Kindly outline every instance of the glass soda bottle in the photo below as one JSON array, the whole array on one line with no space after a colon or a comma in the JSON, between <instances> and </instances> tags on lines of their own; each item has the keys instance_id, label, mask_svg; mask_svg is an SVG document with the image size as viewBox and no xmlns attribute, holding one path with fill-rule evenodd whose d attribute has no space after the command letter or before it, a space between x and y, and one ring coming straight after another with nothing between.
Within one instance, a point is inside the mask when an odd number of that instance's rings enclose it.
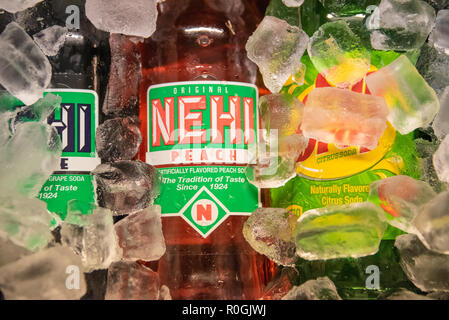
<instances>
[{"instance_id":1,"label":"glass soda bottle","mask_svg":"<svg viewBox=\"0 0 449 320\"><path fill-rule=\"evenodd\" d=\"M257 104L258 94L265 93L258 75L257 66L248 60L245 49L246 41L255 29L262 16L256 0L165 0L158 4L159 15L156 32L139 44L142 64L142 79L140 89L140 109L141 131L144 138L139 154L140 159L158 168L163 178L160 195L154 203L161 206L163 229L167 247L166 253L158 263L146 263L158 271L162 282L170 288L173 299L258 299L273 271L273 265L269 260L255 252L247 243L242 234L243 225L249 214L265 201L259 190L247 182L244 171L249 158L248 146L256 141L258 122Z\"/></svg>"},{"instance_id":2,"label":"glass soda bottle","mask_svg":"<svg viewBox=\"0 0 449 320\"><path fill-rule=\"evenodd\" d=\"M52 77L51 82L44 95L50 93L61 97L61 103L50 116L47 122L56 128L61 139L62 147L62 154L59 168L54 172L43 186L37 197L46 202L48 210L58 215L63 220L67 213L67 204L70 200L74 199L88 203L94 202L94 188L90 172L101 162L96 153L95 142L95 130L103 118L99 107L104 99L109 65L109 49L108 34L98 30L90 23L84 12L84 0L47 0L14 15L15 21L21 25L27 33L31 36L47 31L52 27L58 26L67 28L64 44L55 55L48 56L52 69Z\"/></svg>"}]
</instances>

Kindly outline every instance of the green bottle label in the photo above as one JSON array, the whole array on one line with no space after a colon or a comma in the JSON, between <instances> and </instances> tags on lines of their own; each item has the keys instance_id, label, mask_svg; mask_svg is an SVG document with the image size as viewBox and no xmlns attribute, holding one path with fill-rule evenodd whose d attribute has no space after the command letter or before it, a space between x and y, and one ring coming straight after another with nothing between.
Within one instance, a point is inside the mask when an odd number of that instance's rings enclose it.
<instances>
[{"instance_id":1,"label":"green bottle label","mask_svg":"<svg viewBox=\"0 0 449 320\"><path fill-rule=\"evenodd\" d=\"M254 85L235 82L202 81L200 82L180 82L151 86L148 90L147 125L148 133L146 162L158 168L163 177L161 192L155 203L161 206L163 216L180 216L196 231L205 238L231 215L250 215L259 205L259 190L248 182L245 175L245 168L251 158L249 147L257 141L258 113L257 108L258 90Z\"/></svg>"},{"instance_id":2,"label":"green bottle label","mask_svg":"<svg viewBox=\"0 0 449 320\"><path fill-rule=\"evenodd\" d=\"M64 220L67 213L67 202L74 199L89 203L95 202L92 178L90 173L100 162L95 150L95 131L98 125L98 97L95 91L76 89L50 89L45 91L44 96L49 93L60 96L62 100L60 104L48 119L48 123L56 128L61 139L62 153L58 170L54 172L43 186L37 197L47 203L48 210L59 215Z\"/></svg>"}]
</instances>

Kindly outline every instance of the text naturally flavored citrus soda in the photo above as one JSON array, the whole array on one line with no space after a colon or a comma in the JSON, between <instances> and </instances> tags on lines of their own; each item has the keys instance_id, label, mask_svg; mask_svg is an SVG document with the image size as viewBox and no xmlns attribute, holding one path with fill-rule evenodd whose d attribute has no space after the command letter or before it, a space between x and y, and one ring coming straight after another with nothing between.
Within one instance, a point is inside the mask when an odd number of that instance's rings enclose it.
<instances>
[{"instance_id":1,"label":"text naturally flavored citrus soda","mask_svg":"<svg viewBox=\"0 0 449 320\"><path fill-rule=\"evenodd\" d=\"M206 0L168 0L159 3L159 14L156 32L140 46L143 78L140 89L140 108L141 130L144 137L140 152L140 159L157 167L163 175L161 194L155 202L162 208L163 229L167 247L166 253L155 267L159 273L162 282L168 286L174 299L258 299L272 273L273 263L255 252L246 242L242 233L243 224L251 213L262 204L260 191L247 181L244 172L248 159L248 146L257 139L258 116L257 107L259 92L257 84L257 66L247 59L245 43L262 17L255 0L232 1Z\"/></svg>"}]
</instances>

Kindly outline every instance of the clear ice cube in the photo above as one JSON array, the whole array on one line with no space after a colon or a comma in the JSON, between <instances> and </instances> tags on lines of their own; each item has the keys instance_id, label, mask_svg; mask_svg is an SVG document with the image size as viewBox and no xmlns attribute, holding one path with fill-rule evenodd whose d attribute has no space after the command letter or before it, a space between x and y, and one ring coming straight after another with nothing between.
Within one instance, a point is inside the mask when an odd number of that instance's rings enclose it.
<instances>
[{"instance_id":1,"label":"clear ice cube","mask_svg":"<svg viewBox=\"0 0 449 320\"><path fill-rule=\"evenodd\" d=\"M19 260L4 266L0 268L0 287L4 295L7 300L78 300L86 293L86 285L82 270L81 259L68 248L59 246L56 246L31 255L26 256Z\"/></svg>"},{"instance_id":2,"label":"clear ice cube","mask_svg":"<svg viewBox=\"0 0 449 320\"><path fill-rule=\"evenodd\" d=\"M112 33L117 33L146 38L151 36L154 32L156 28L156 22L158 13L156 0L135 0L131 2L119 0L87 0L85 5L86 15L95 27L101 30Z\"/></svg>"},{"instance_id":3,"label":"clear ice cube","mask_svg":"<svg viewBox=\"0 0 449 320\"><path fill-rule=\"evenodd\" d=\"M378 50L389 50L406 51L420 48L426 40L434 25L435 19L435 10L428 4L420 0L382 0L378 7L376 8L366 22L367 27L371 32L371 43L372 47Z\"/></svg>"},{"instance_id":4,"label":"clear ice cube","mask_svg":"<svg viewBox=\"0 0 449 320\"><path fill-rule=\"evenodd\" d=\"M432 124L433 129L435 134L439 139L443 139L449 132L449 85L441 95L439 99L440 103L440 109L435 118Z\"/></svg>"},{"instance_id":5,"label":"clear ice cube","mask_svg":"<svg viewBox=\"0 0 449 320\"><path fill-rule=\"evenodd\" d=\"M2 71L0 74L0 84L8 90L11 94L15 96L27 105L32 104L42 97L44 91L50 83L52 73L52 69L48 59L37 45L27 33L15 22L10 22L0 36L0 68Z\"/></svg>"},{"instance_id":6,"label":"clear ice cube","mask_svg":"<svg viewBox=\"0 0 449 320\"><path fill-rule=\"evenodd\" d=\"M444 192L439 194L433 199L422 206L413 221L413 225L418 231L417 235L425 246L432 251L444 254L449 254L449 192Z\"/></svg>"},{"instance_id":7,"label":"clear ice cube","mask_svg":"<svg viewBox=\"0 0 449 320\"><path fill-rule=\"evenodd\" d=\"M244 237L255 251L266 256L271 260L278 264L285 265L294 265L296 258L296 251L294 239L294 227L297 219L297 215L289 214L285 209L275 208L260 208L253 212L244 225L243 230Z\"/></svg>"},{"instance_id":8,"label":"clear ice cube","mask_svg":"<svg viewBox=\"0 0 449 320\"><path fill-rule=\"evenodd\" d=\"M108 115L122 116L126 115L137 116L139 112L139 88L141 77L141 67L140 56L136 44L131 37L119 34L111 34L109 40L111 51L111 67L109 75L109 80L106 92L106 96L102 108L104 113Z\"/></svg>"},{"instance_id":9,"label":"clear ice cube","mask_svg":"<svg viewBox=\"0 0 449 320\"><path fill-rule=\"evenodd\" d=\"M446 136L441 143L437 150L434 154L433 157L433 164L438 177L440 180L446 183L449 183L449 136Z\"/></svg>"},{"instance_id":10,"label":"clear ice cube","mask_svg":"<svg viewBox=\"0 0 449 320\"><path fill-rule=\"evenodd\" d=\"M35 5L38 3L44 1L42 0L0 0L0 8L5 10L11 13L15 13L21 11L22 11Z\"/></svg>"},{"instance_id":11,"label":"clear ice cube","mask_svg":"<svg viewBox=\"0 0 449 320\"><path fill-rule=\"evenodd\" d=\"M449 86L449 72L447 72L447 67L449 64L449 55L439 51L433 46L427 43L421 48L421 53L417 62L416 67L421 75L425 80L436 92L440 97L446 87Z\"/></svg>"},{"instance_id":12,"label":"clear ice cube","mask_svg":"<svg viewBox=\"0 0 449 320\"><path fill-rule=\"evenodd\" d=\"M60 141L55 128L36 122L23 122L15 126L15 131L13 135L4 145L0 147L0 175L2 178L0 181L0 189L3 195L19 193L31 197L37 196L42 186L48 178L59 166L61 151Z\"/></svg>"},{"instance_id":13,"label":"clear ice cube","mask_svg":"<svg viewBox=\"0 0 449 320\"><path fill-rule=\"evenodd\" d=\"M57 55L59 51L64 44L68 31L67 27L63 27L56 25L54 25L43 30L38 33L33 35L33 39L40 48L45 55L49 56L53 56Z\"/></svg>"},{"instance_id":14,"label":"clear ice cube","mask_svg":"<svg viewBox=\"0 0 449 320\"><path fill-rule=\"evenodd\" d=\"M119 240L119 244L123 251L123 259L135 261L137 260L152 261L159 260L164 254L166 249L165 240L162 232L161 211L160 206L155 205L147 208L139 212L132 214L121 220L115 224L115 229Z\"/></svg>"},{"instance_id":15,"label":"clear ice cube","mask_svg":"<svg viewBox=\"0 0 449 320\"><path fill-rule=\"evenodd\" d=\"M108 279L105 300L159 300L161 295L161 284L158 274L140 263L136 262L129 262L121 261L111 265L108 271ZM167 299L167 289L163 288L163 297Z\"/></svg>"},{"instance_id":16,"label":"clear ice cube","mask_svg":"<svg viewBox=\"0 0 449 320\"><path fill-rule=\"evenodd\" d=\"M246 48L249 59L258 65L259 69L262 74L265 85L272 93L278 93L289 78L293 74L298 70L301 64L300 60L307 46L309 38L305 32L298 27L289 25L286 21L272 16L265 16L257 28L247 41Z\"/></svg>"},{"instance_id":17,"label":"clear ice cube","mask_svg":"<svg viewBox=\"0 0 449 320\"><path fill-rule=\"evenodd\" d=\"M136 154L142 140L141 134L139 128L139 121L135 118L120 118L110 119L100 124L96 131L96 145L98 154L101 159L107 162L110 162L120 160L132 160Z\"/></svg>"},{"instance_id":18,"label":"clear ice cube","mask_svg":"<svg viewBox=\"0 0 449 320\"><path fill-rule=\"evenodd\" d=\"M434 198L436 194L432 188L426 183L404 175L399 175L373 182L370 187L369 199L375 203L378 203L387 214L387 221L393 226L406 232L414 232L415 230L412 224L413 219L420 210L420 206Z\"/></svg>"},{"instance_id":19,"label":"clear ice cube","mask_svg":"<svg viewBox=\"0 0 449 320\"><path fill-rule=\"evenodd\" d=\"M334 284L329 278L325 277L321 277L314 280L309 280L299 286L294 286L281 300L342 300L337 291L337 289Z\"/></svg>"},{"instance_id":20,"label":"clear ice cube","mask_svg":"<svg viewBox=\"0 0 449 320\"><path fill-rule=\"evenodd\" d=\"M25 256L29 255L33 252L31 251L15 244L11 241L7 239L5 239L0 236L0 267L1 267L5 265L16 261Z\"/></svg>"},{"instance_id":21,"label":"clear ice cube","mask_svg":"<svg viewBox=\"0 0 449 320\"><path fill-rule=\"evenodd\" d=\"M96 208L87 214L80 210L80 205L78 200L73 200L68 203L68 211L66 219L63 223L61 229L61 240L64 245L70 247L77 254L81 256L84 269L88 272L99 269L107 269L111 263L121 260L122 252L118 244L118 238L115 231L113 223L113 215L111 211L103 208Z\"/></svg>"},{"instance_id":22,"label":"clear ice cube","mask_svg":"<svg viewBox=\"0 0 449 320\"><path fill-rule=\"evenodd\" d=\"M395 246L399 251L400 259L400 264L410 281L418 288L425 292L436 291L442 291L449 292L449 255L440 254L429 250L424 246L416 235L412 234L407 234L396 237Z\"/></svg>"},{"instance_id":23,"label":"clear ice cube","mask_svg":"<svg viewBox=\"0 0 449 320\"><path fill-rule=\"evenodd\" d=\"M368 72L370 68L370 52L364 47L362 42L356 34L352 31L347 23L343 19L323 24L312 36L308 45L308 53L314 65L330 84L342 88L347 88L352 86L362 80Z\"/></svg>"},{"instance_id":24,"label":"clear ice cube","mask_svg":"<svg viewBox=\"0 0 449 320\"><path fill-rule=\"evenodd\" d=\"M17 245L25 248L31 251L37 251L46 247L49 242L53 239L50 229L50 225L52 217L47 210L46 203L35 198L29 199L18 194L14 195L10 194L7 196L2 196L0 200L0 236L5 239L8 239Z\"/></svg>"},{"instance_id":25,"label":"clear ice cube","mask_svg":"<svg viewBox=\"0 0 449 320\"><path fill-rule=\"evenodd\" d=\"M123 160L117 162L101 164L92 172L95 179L97 191L97 200L100 206L110 209L117 215L130 214L141 210L149 206L160 193L161 174L152 166L140 161L133 161Z\"/></svg>"},{"instance_id":26,"label":"clear ice cube","mask_svg":"<svg viewBox=\"0 0 449 320\"><path fill-rule=\"evenodd\" d=\"M246 176L251 183L261 188L275 188L283 185L296 175L296 162L300 154L304 151L307 146L308 141L302 134L297 133L302 120L304 105L296 97L286 94L271 94L261 97L259 107L260 112L261 132L258 138L259 140L257 146L250 146L250 150L254 157L251 161L246 170Z\"/></svg>"},{"instance_id":27,"label":"clear ice cube","mask_svg":"<svg viewBox=\"0 0 449 320\"><path fill-rule=\"evenodd\" d=\"M371 74L366 77L367 86L372 94L384 98L389 109L388 121L402 134L406 134L420 127L425 127L429 125L439 110L440 106L438 98L435 92L427 83L419 73L415 67L405 55L401 56L388 65Z\"/></svg>"},{"instance_id":28,"label":"clear ice cube","mask_svg":"<svg viewBox=\"0 0 449 320\"><path fill-rule=\"evenodd\" d=\"M387 127L387 122L388 108L385 102L382 98L338 88L326 87L324 88L317 88L311 91L307 98L303 122L301 126L303 133L306 137L315 139L324 142L343 146L348 145L354 145L366 147L371 150L377 147L379 140Z\"/></svg>"},{"instance_id":29,"label":"clear ice cube","mask_svg":"<svg viewBox=\"0 0 449 320\"><path fill-rule=\"evenodd\" d=\"M282 0L282 1L286 6L291 7L299 7L303 4L304 0Z\"/></svg>"},{"instance_id":30,"label":"clear ice cube","mask_svg":"<svg viewBox=\"0 0 449 320\"><path fill-rule=\"evenodd\" d=\"M332 206L309 210L302 214L298 220L295 230L295 241L298 255L302 258L308 260L320 260L351 257L356 258L374 254L378 251L379 244L384 234L387 225L385 215L383 211L375 205L369 202L355 203L350 205Z\"/></svg>"}]
</instances>

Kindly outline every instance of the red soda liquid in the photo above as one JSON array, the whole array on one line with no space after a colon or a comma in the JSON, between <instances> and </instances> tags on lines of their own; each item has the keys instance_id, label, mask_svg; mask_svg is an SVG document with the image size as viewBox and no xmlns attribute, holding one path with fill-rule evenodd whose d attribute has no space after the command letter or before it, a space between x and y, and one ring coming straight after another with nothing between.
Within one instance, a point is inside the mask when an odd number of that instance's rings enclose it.
<instances>
[{"instance_id":1,"label":"red soda liquid","mask_svg":"<svg viewBox=\"0 0 449 320\"><path fill-rule=\"evenodd\" d=\"M147 90L152 85L174 82L207 80L245 82L261 87L256 65L248 60L245 49L246 42L263 16L258 7L258 0L167 0L158 4L159 14L156 33L139 45L142 62L142 80L140 88L140 115L143 140L138 157L144 162L147 148ZM205 239L180 217L166 217L162 216L163 230L167 246L166 253L158 263L145 263L159 272L161 282L169 287L173 299L259 299L266 284L271 278L274 268L273 263L253 250L243 237L242 228L248 216L230 216L209 235ZM264 199L267 194L262 192L262 202L267 205Z\"/></svg>"}]
</instances>

